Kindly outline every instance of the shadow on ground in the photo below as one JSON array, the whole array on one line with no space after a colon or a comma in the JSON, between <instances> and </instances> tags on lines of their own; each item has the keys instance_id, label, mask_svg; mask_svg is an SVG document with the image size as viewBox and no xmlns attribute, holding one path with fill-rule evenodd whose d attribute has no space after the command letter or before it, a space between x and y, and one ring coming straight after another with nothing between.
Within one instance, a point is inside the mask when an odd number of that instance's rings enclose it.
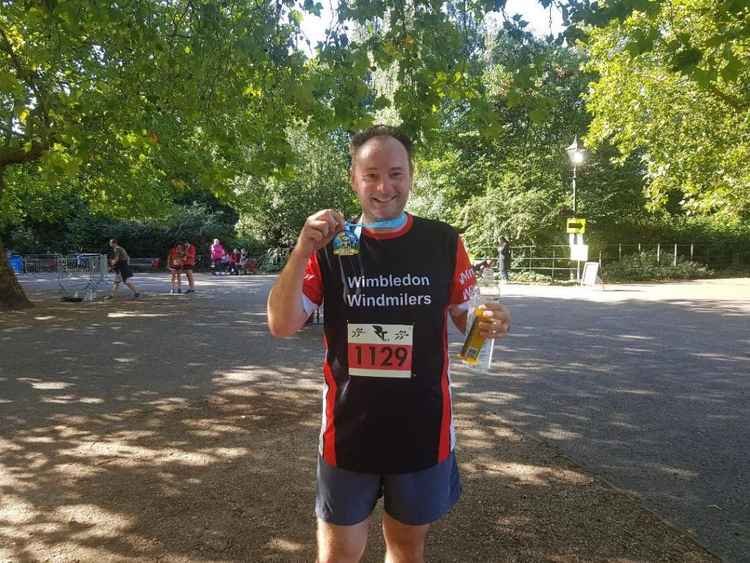
<instances>
[{"instance_id":1,"label":"shadow on ground","mask_svg":"<svg viewBox=\"0 0 750 563\"><path fill-rule=\"evenodd\" d=\"M66 304L45 302L33 310L3 316L0 327L0 561L314 561L314 471L320 407L321 328L316 325L287 340L273 341L266 332L264 310L265 280L243 281L242 292L188 300L153 294L146 300ZM456 412L465 494L457 508L432 533L427 553L429 561L718 561L689 538L641 507L639 499L618 491L571 462L558 448L531 437L541 423L554 440L569 439L598 422L596 386L579 396L577 409L542 410L528 401L529 385L536 378L581 373L576 365L562 367L563 347L550 356L538 352L544 341L524 334L524 321L504 352L518 357L498 356L497 373L480 375L456 371ZM739 389L728 375L723 389L692 389L685 402L701 395L720 402ZM587 335L598 342L603 364L612 347L605 334ZM654 345L636 338L633 353L647 359ZM382 539L375 540L366 560L382 560ZM636 382L622 381L625 396L640 396ZM627 440L611 464L626 466ZM637 426L637 421L619 420L612 411L613 423ZM520 434L510 423L530 432ZM617 342L632 342L625 334Z\"/></svg>"}]
</instances>

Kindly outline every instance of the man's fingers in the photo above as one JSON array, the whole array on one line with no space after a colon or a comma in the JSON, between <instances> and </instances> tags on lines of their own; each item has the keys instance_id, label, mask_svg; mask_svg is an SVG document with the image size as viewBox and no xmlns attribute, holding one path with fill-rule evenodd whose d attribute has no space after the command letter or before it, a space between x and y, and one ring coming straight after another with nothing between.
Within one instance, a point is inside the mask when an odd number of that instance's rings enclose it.
<instances>
[{"instance_id":1,"label":"man's fingers","mask_svg":"<svg viewBox=\"0 0 750 563\"><path fill-rule=\"evenodd\" d=\"M508 333L511 323L511 318L509 310L503 304L494 303L490 303L483 306L481 311L480 328L480 332L484 337L496 338L504 336Z\"/></svg>"}]
</instances>

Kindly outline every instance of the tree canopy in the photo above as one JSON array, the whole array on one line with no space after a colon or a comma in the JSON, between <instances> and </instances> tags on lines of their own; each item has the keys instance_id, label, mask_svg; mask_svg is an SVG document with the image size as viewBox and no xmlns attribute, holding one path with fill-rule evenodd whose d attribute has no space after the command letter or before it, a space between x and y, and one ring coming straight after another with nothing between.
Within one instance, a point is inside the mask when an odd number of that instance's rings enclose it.
<instances>
[{"instance_id":1,"label":"tree canopy","mask_svg":"<svg viewBox=\"0 0 750 563\"><path fill-rule=\"evenodd\" d=\"M542 6L560 8L568 28L559 37L531 37L520 17L502 17L492 26L486 14L504 9L505 0L430 1L360 0L338 3L332 23L311 55L304 50L300 24L306 14L321 13L317 0L65 0L0 0L0 233L15 225L67 223L77 216L156 220L175 216L175 206L204 191L237 211L242 229L272 245L290 243L308 211L336 205L347 212L353 204L345 176L347 134L383 118L400 125L417 140L419 173L413 209L455 223L477 253L491 249L500 233L529 242L559 239L564 218L571 213L570 172L564 149L576 134L586 137L588 161L579 172L580 211L600 226L664 216L695 216L747 221L750 208L748 109L750 8L744 0L538 0ZM4 261L0 261L0 303L22 302L21 293Z\"/></svg>"},{"instance_id":2,"label":"tree canopy","mask_svg":"<svg viewBox=\"0 0 750 563\"><path fill-rule=\"evenodd\" d=\"M638 155L645 167L645 187L652 207L663 207L675 199L688 214L715 215L734 220L750 218L750 47L750 6L745 2L726 2L715 0L673 0L649 3L625 16L609 20L601 27L590 29L588 43L589 61L586 68L598 76L587 95L587 107L593 118L587 139L594 148L605 142L612 142L624 156Z\"/></svg>"}]
</instances>

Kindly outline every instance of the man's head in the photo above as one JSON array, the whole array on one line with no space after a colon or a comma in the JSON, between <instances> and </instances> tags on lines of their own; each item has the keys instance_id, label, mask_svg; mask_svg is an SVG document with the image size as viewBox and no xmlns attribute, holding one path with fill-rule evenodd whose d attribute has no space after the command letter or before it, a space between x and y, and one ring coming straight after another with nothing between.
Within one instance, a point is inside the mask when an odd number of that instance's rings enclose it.
<instances>
[{"instance_id":1,"label":"man's head","mask_svg":"<svg viewBox=\"0 0 750 563\"><path fill-rule=\"evenodd\" d=\"M379 125L358 133L353 137L350 145L352 186L360 201L365 222L371 222L399 217L407 202L412 180L413 165L412 160L412 144L409 138L394 128Z\"/></svg>"},{"instance_id":2,"label":"man's head","mask_svg":"<svg viewBox=\"0 0 750 563\"><path fill-rule=\"evenodd\" d=\"M118 245L118 241L115 239L110 239L109 242L109 246L113 248Z\"/></svg>"}]
</instances>

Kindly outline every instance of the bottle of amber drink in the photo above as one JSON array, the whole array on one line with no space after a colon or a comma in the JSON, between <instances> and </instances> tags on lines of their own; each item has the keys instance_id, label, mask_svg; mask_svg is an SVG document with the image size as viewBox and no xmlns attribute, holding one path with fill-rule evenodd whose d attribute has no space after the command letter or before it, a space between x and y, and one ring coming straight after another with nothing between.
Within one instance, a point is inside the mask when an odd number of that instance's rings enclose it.
<instances>
[{"instance_id":1,"label":"bottle of amber drink","mask_svg":"<svg viewBox=\"0 0 750 563\"><path fill-rule=\"evenodd\" d=\"M478 290L472 296L469 302L469 309L467 321L468 331L461 351L459 357L465 364L483 371L489 370L494 352L494 339L490 339L489 343L485 342L488 340L479 333L479 323L482 311L481 305L484 300L497 299L500 297L493 298L481 297Z\"/></svg>"}]
</instances>

